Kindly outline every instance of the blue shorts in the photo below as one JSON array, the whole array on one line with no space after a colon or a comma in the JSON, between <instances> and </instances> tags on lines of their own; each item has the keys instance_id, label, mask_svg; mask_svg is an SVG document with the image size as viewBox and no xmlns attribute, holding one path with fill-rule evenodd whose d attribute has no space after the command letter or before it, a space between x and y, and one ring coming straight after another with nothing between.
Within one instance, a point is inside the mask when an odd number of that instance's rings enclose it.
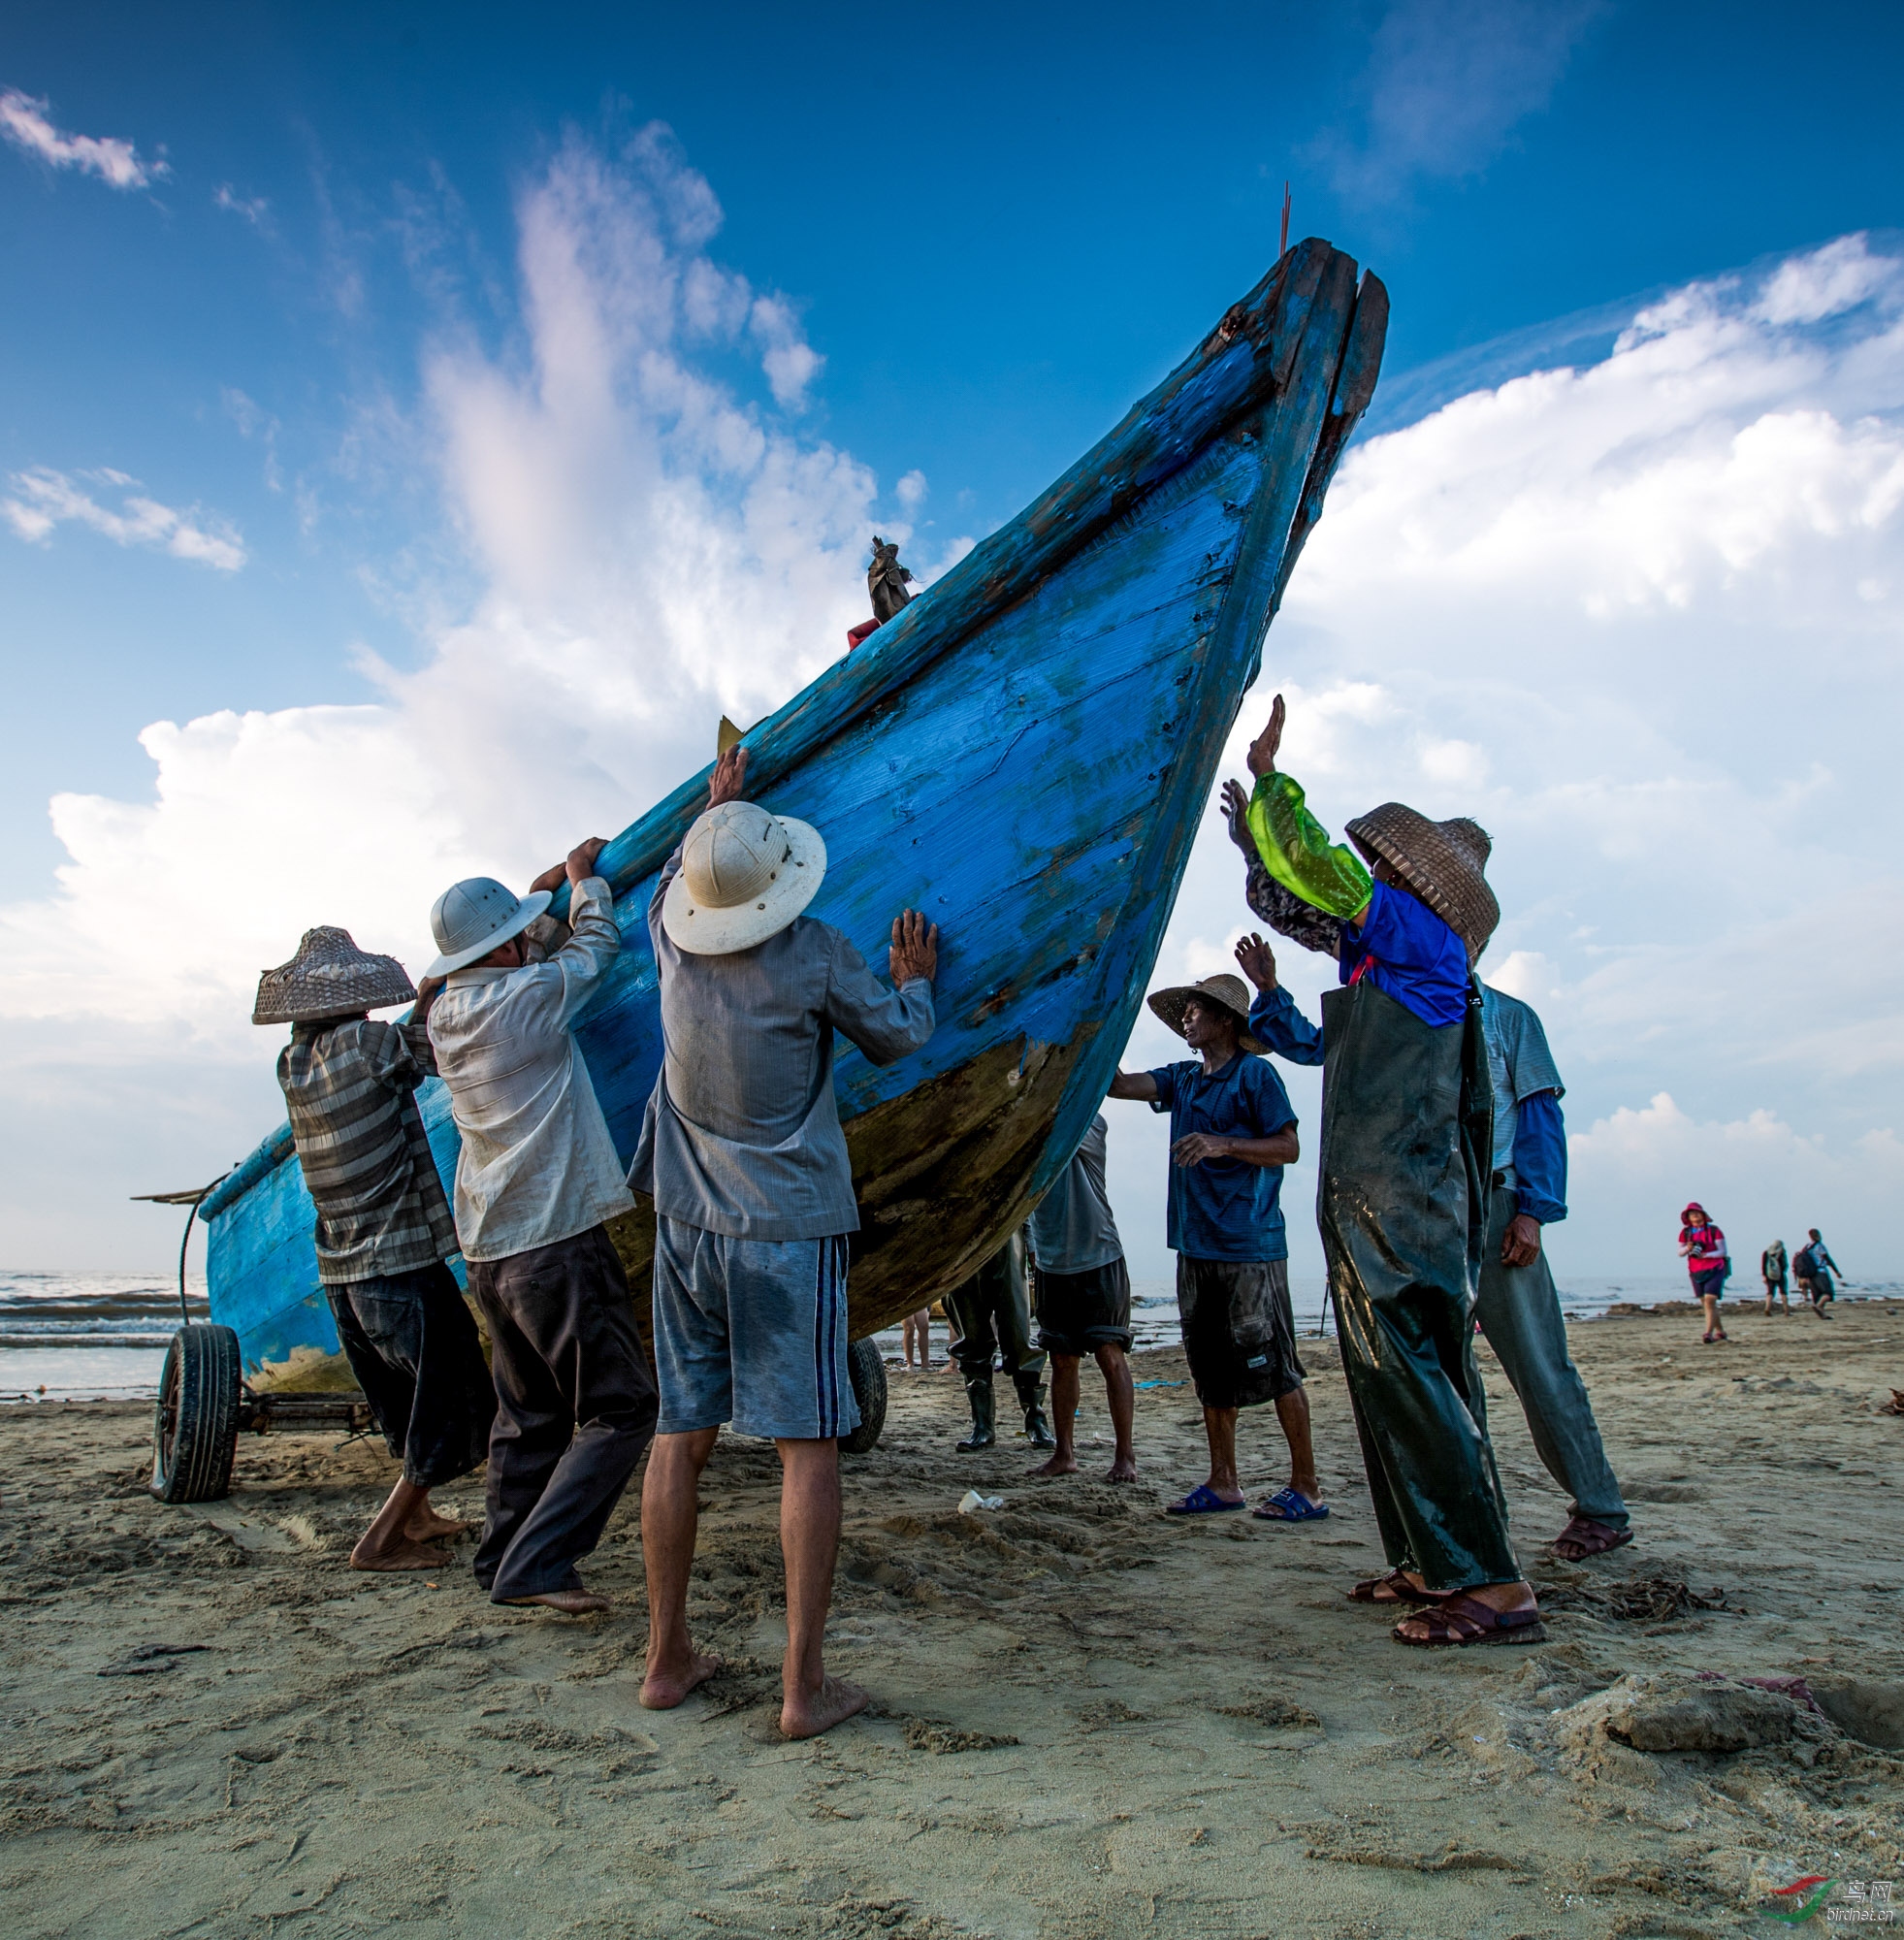
<instances>
[{"instance_id":1,"label":"blue shorts","mask_svg":"<svg viewBox=\"0 0 1904 1940\"><path fill-rule=\"evenodd\" d=\"M847 1240L845 1235L799 1241L752 1240L718 1234L663 1216L658 1219L653 1290L655 1359L661 1401L656 1434L678 1434L727 1425L739 1434L765 1439L823 1439L849 1434L860 1422L847 1372Z\"/></svg>"}]
</instances>

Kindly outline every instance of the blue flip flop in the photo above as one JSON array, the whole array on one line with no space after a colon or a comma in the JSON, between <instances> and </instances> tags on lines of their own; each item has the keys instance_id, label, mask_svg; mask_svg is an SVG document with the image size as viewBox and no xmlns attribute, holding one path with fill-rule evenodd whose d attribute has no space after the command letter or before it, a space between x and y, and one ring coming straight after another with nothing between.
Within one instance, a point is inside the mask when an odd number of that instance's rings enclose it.
<instances>
[{"instance_id":1,"label":"blue flip flop","mask_svg":"<svg viewBox=\"0 0 1904 1940\"><path fill-rule=\"evenodd\" d=\"M1228 1502L1219 1497L1207 1483L1199 1486L1178 1502L1168 1505L1165 1512L1176 1517L1240 1510L1246 1505L1244 1502Z\"/></svg>"},{"instance_id":2,"label":"blue flip flop","mask_svg":"<svg viewBox=\"0 0 1904 1940\"><path fill-rule=\"evenodd\" d=\"M1255 1518L1275 1522L1295 1523L1328 1518L1330 1511L1327 1505L1313 1502L1292 1487L1284 1487L1250 1512Z\"/></svg>"}]
</instances>

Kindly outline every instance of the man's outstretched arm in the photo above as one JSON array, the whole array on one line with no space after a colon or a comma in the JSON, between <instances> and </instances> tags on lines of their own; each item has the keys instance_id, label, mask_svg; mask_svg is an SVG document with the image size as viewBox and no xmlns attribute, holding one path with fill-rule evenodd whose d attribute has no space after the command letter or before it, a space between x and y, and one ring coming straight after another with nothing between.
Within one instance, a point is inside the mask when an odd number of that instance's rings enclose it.
<instances>
[{"instance_id":1,"label":"man's outstretched arm","mask_svg":"<svg viewBox=\"0 0 1904 1940\"><path fill-rule=\"evenodd\" d=\"M1110 1098L1153 1103L1158 1099L1159 1093L1154 1076L1148 1072L1127 1073L1120 1070L1113 1079L1107 1094Z\"/></svg>"},{"instance_id":2,"label":"man's outstretched arm","mask_svg":"<svg viewBox=\"0 0 1904 1940\"><path fill-rule=\"evenodd\" d=\"M1240 939L1235 952L1238 963L1258 990L1247 1017L1250 1033L1270 1051L1295 1063L1313 1066L1326 1061L1322 1031L1304 1017L1285 988L1277 982L1274 954L1258 933Z\"/></svg>"},{"instance_id":3,"label":"man's outstretched arm","mask_svg":"<svg viewBox=\"0 0 1904 1940\"><path fill-rule=\"evenodd\" d=\"M1307 811L1302 787L1275 766L1286 712L1281 695L1275 697L1269 724L1248 750L1247 762L1257 782L1242 816L1263 864L1276 881L1310 906L1331 916L1358 923L1367 912L1374 883L1369 871L1348 846L1331 843L1327 833ZM1239 784L1226 784L1226 806L1242 792Z\"/></svg>"}]
</instances>

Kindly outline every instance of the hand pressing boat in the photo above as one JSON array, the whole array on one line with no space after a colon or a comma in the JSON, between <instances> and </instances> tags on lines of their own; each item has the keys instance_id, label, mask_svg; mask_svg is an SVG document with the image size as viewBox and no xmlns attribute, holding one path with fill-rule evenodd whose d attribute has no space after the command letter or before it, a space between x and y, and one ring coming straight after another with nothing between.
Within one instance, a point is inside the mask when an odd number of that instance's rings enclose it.
<instances>
[{"instance_id":1,"label":"hand pressing boat","mask_svg":"<svg viewBox=\"0 0 1904 1940\"><path fill-rule=\"evenodd\" d=\"M842 1043L835 1082L861 1212L850 1277L851 1324L859 1340L958 1285L1023 1218L1066 1163L1114 1073L1158 952L1231 723L1257 672L1263 639L1345 442L1372 395L1386 327L1386 290L1325 242L1296 246L1169 377L1041 498L923 593L890 599L857 648L747 734L749 797L823 830L829 870L812 911L855 938L876 966L894 911L915 906L943 926L933 1036L920 1051L882 1070ZM338 1348L312 1248L313 1212L285 1125L202 1200L212 1319L233 1331L254 1379L299 1374ZM626 947L578 1036L613 1137L631 1152L661 1060L659 1005L645 917L658 873L707 797L703 771L617 836L597 863L613 886ZM445 1184L454 1174L457 1136L440 1083L418 1098ZM646 1285L655 1222L639 1213L621 1221L616 1239L636 1288ZM855 1376L884 1383L876 1353L855 1352Z\"/></svg>"}]
</instances>

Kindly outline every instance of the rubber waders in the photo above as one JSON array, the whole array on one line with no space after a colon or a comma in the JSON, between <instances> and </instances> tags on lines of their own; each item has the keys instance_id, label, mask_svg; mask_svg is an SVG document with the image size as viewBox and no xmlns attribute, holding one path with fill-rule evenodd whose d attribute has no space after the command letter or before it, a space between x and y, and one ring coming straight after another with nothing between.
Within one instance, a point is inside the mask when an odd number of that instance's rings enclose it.
<instances>
[{"instance_id":1,"label":"rubber waders","mask_svg":"<svg viewBox=\"0 0 1904 1940\"><path fill-rule=\"evenodd\" d=\"M1492 1450L1480 1423L1472 1315L1486 1218L1493 1105L1475 991L1465 1023L1432 1027L1367 979L1322 997L1326 1052L1318 1217L1338 1316L1342 1357L1378 1527L1390 1566L1418 1569L1431 1590L1520 1579Z\"/></svg>"}]
</instances>

